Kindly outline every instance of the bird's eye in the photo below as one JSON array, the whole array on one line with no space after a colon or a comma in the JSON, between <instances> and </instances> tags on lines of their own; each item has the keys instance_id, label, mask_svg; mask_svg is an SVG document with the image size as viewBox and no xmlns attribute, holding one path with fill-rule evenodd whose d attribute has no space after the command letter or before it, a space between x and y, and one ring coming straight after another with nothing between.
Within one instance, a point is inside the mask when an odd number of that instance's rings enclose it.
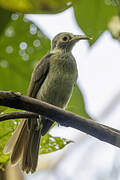
<instances>
[{"instance_id":1,"label":"bird's eye","mask_svg":"<svg viewBox=\"0 0 120 180\"><path fill-rule=\"evenodd\" d=\"M64 36L63 39L63 41L67 41L69 38L66 36Z\"/></svg>"}]
</instances>

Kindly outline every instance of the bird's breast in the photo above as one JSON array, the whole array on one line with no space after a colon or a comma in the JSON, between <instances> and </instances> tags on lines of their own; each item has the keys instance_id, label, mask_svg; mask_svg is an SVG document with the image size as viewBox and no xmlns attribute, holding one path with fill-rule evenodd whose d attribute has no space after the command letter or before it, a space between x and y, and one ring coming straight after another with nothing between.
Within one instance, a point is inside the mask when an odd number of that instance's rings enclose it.
<instances>
[{"instance_id":1,"label":"bird's breast","mask_svg":"<svg viewBox=\"0 0 120 180\"><path fill-rule=\"evenodd\" d=\"M57 60L51 62L49 72L39 91L38 90L37 98L44 101L54 105L58 106L62 108L65 107L72 93L72 91L76 82L77 78L77 68L76 63L73 59L69 61L65 61L62 59L61 61L57 61Z\"/></svg>"}]
</instances>

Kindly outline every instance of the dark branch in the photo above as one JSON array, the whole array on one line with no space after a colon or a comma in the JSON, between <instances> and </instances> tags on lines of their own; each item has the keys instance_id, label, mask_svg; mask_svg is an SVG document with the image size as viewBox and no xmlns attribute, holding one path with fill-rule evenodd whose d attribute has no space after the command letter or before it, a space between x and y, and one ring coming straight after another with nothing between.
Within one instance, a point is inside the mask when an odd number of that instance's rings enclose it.
<instances>
[{"instance_id":1,"label":"dark branch","mask_svg":"<svg viewBox=\"0 0 120 180\"><path fill-rule=\"evenodd\" d=\"M16 119L27 118L39 118L39 114L30 112L22 111L20 112L15 112L3 114L0 115L0 121L4 121L12 119ZM118 133L120 133L120 130L115 129L111 127L109 127L105 125L101 125L103 124L100 125L106 128L110 128L109 129Z\"/></svg>"},{"instance_id":2,"label":"dark branch","mask_svg":"<svg viewBox=\"0 0 120 180\"><path fill-rule=\"evenodd\" d=\"M86 119L84 118L67 111L65 111L55 106L49 104L30 97L24 96L17 93L10 92L6 91L0 91L0 104L1 106L5 106L13 108L20 109L32 112L31 115L32 116L36 115L33 113L36 113L42 115L59 123L64 126L68 127L72 127L77 129L88 134L93 136L101 140L109 143L115 146L120 147L120 131L98 123L92 120ZM28 117L30 114L26 112L22 112L25 113L26 113L25 116L19 114L19 119L20 117L24 118Z\"/></svg>"}]
</instances>

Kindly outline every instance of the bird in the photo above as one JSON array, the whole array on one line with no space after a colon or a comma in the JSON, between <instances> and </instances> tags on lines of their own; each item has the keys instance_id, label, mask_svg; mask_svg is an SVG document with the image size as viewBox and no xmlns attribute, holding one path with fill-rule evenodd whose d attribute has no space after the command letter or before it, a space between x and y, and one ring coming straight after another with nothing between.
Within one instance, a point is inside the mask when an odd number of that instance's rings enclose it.
<instances>
[{"instance_id":1,"label":"bird","mask_svg":"<svg viewBox=\"0 0 120 180\"><path fill-rule=\"evenodd\" d=\"M68 103L77 80L78 75L78 71L76 61L72 54L72 50L75 44L80 40L89 40L90 38L85 35L76 35L67 32L63 32L56 35L51 42L51 48L50 52L45 55L39 62L34 69L31 78L28 89L27 96L40 100L59 107L64 109ZM39 114L39 118L21 119L20 123L6 145L3 151L5 154L10 153L10 158L12 166L18 164L16 163L21 163L21 168L24 172L29 173L33 173L36 171L38 160L40 142L41 136L44 136L50 129L54 122L50 119L49 119L40 115Z\"/></svg>"}]
</instances>

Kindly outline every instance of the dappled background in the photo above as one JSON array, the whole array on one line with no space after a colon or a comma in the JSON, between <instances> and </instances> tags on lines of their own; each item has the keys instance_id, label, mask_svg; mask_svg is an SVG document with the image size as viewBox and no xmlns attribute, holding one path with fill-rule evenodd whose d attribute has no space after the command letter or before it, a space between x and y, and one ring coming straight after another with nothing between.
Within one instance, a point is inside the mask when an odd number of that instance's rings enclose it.
<instances>
[{"instance_id":1,"label":"dappled background","mask_svg":"<svg viewBox=\"0 0 120 180\"><path fill-rule=\"evenodd\" d=\"M78 34L86 34L93 38L93 40L89 42L79 42L74 49L73 53L77 61L79 73L78 84L75 88L71 99L68 105L67 110L71 111L79 115L96 120L116 128L120 130L120 122L119 124L120 115L119 111L120 107L120 84L119 80L120 74L119 69L120 63L119 59L120 46L119 42L120 38L120 26L119 13L120 9L119 0L100 0L98 1L92 0L91 3L87 0L68 1L64 0L60 1L39 0L35 2L31 0L22 1L9 0L6 4L6 0L2 0L0 3L0 84L0 90L11 90L26 94L31 74L35 65L40 59L44 55L50 50L50 41L58 32L66 31ZM68 179L103 180L103 179L108 180L120 179L119 171L120 163L119 155L120 151L119 149L108 144L99 141L85 134L71 128L59 127L57 125L42 139L41 143L40 154L44 154L39 157L38 171L32 175L21 175L19 169L6 166L10 156L3 155L2 151L6 143L14 130L17 126L19 120L11 120L0 123L0 160L1 176L5 176L13 178L17 173L18 179L28 179L32 180L37 179L46 179L50 180L59 179L64 180ZM0 107L0 112L3 113L12 112L16 110ZM2 169L6 169L3 174ZM22 14L24 13L29 14L29 15Z\"/></svg>"}]
</instances>

